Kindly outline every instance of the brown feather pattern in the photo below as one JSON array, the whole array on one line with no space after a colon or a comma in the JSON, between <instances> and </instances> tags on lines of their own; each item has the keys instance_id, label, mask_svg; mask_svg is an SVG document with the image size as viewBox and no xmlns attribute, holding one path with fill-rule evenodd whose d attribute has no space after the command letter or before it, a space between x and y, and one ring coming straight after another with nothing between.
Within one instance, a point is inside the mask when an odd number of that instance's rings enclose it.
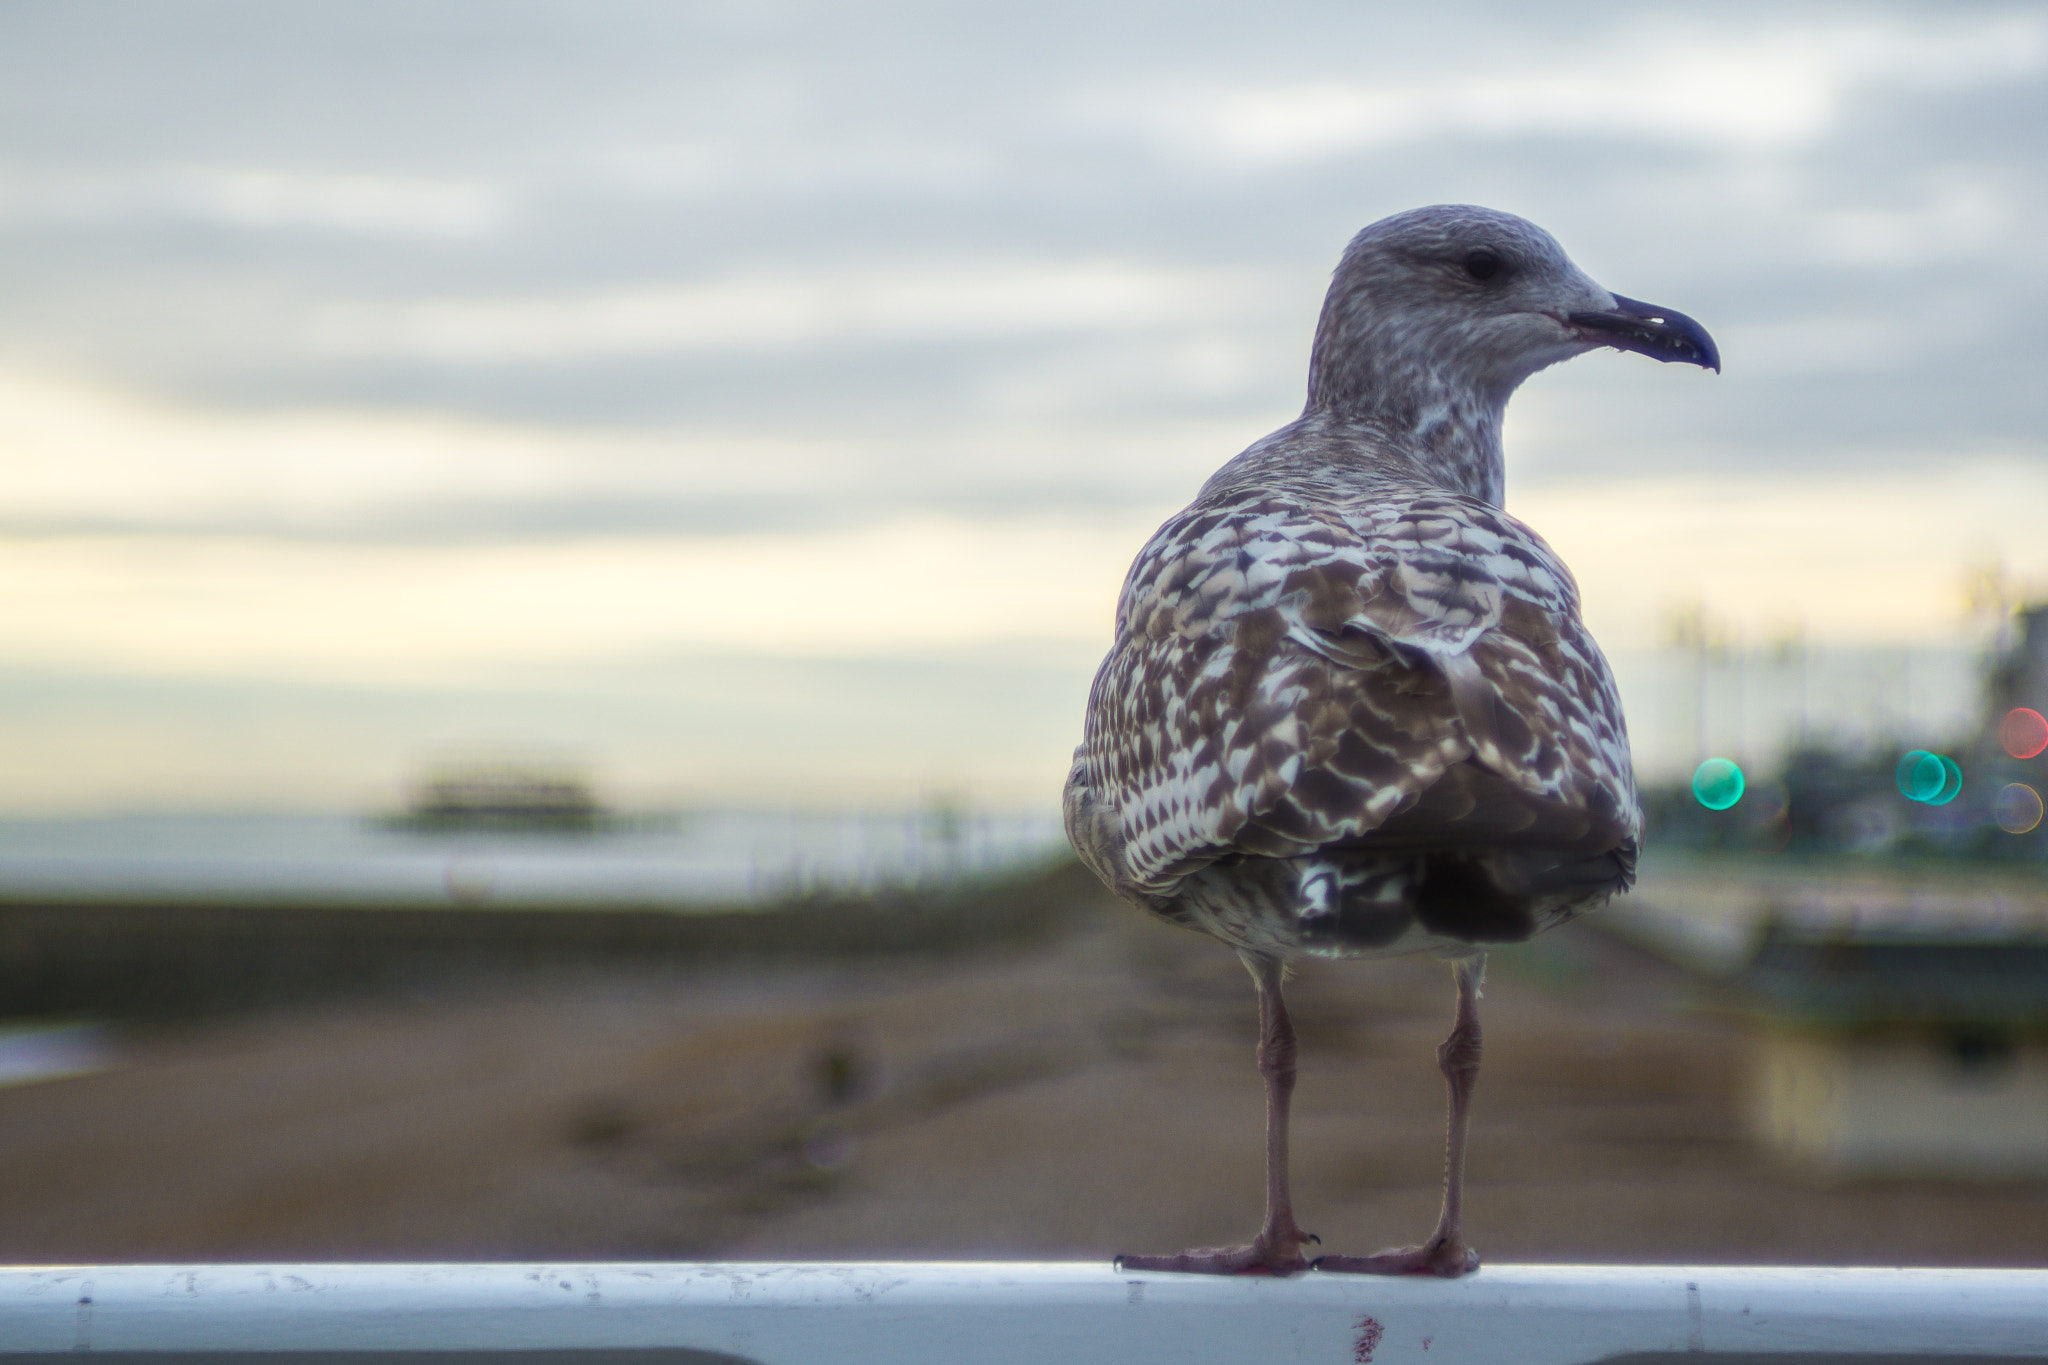
<instances>
[{"instance_id":1,"label":"brown feather pattern","mask_svg":"<svg viewBox=\"0 0 2048 1365\"><path fill-rule=\"evenodd\" d=\"M1085 861L1125 898L1257 954L1462 952L1484 941L1521 938L1629 884L1641 826L1620 699L1603 656L1584 626L1574 578L1540 536L1496 505L1498 413L1475 408L1471 478L1443 478L1461 406L1407 401L1408 420L1389 422L1384 407L1319 405L1229 463L1140 550L1122 590L1112 647L1094 683L1067 793L1068 831Z\"/></svg>"}]
</instances>

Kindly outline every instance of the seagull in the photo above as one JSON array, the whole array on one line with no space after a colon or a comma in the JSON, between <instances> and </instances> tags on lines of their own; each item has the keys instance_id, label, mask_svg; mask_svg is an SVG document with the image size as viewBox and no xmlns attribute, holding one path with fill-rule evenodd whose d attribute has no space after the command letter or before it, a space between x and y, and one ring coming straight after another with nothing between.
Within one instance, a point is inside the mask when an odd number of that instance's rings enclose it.
<instances>
[{"instance_id":1,"label":"seagull","mask_svg":"<svg viewBox=\"0 0 2048 1365\"><path fill-rule=\"evenodd\" d=\"M1478 1008L1487 944L1521 942L1630 886L1642 827L1621 701L1607 663L1582 621L1576 581L1540 535L1503 510L1502 418L1511 393L1537 370L1603 346L1720 371L1712 337L1685 314L1607 292L1576 267L1551 235L1522 218L1477 206L1440 205L1400 213L1364 227L1342 253L1315 332L1304 413L1225 464L1140 550L1121 589L1113 644L1094 681L1064 798L1066 830L1082 861L1124 901L1235 948L1257 988L1267 1136L1265 1222L1250 1244L1118 1259L1125 1270L1285 1275L1305 1271L1462 1276L1480 1265L1462 1235L1462 1185L1469 1106L1482 1052ZM1374 1255L1306 1258L1288 1187L1288 1122L1297 1044L1281 992L1290 959L1382 957L1421 953L1449 960L1457 989L1453 1029L1437 1054L1450 1094L1442 1215L1428 1241Z\"/></svg>"}]
</instances>

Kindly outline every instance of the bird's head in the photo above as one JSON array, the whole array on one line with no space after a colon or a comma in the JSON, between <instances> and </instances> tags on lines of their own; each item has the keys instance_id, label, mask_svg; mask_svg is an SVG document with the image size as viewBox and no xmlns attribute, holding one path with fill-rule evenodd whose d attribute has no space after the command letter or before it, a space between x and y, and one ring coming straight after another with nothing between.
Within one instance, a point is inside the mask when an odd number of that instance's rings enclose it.
<instances>
[{"instance_id":1,"label":"bird's head","mask_svg":"<svg viewBox=\"0 0 2048 1365\"><path fill-rule=\"evenodd\" d=\"M1474 206L1440 205L1405 212L1372 223L1351 240L1337 268L1317 329L1311 364L1309 407L1371 412L1390 402L1438 404L1467 397L1498 412L1517 385L1541 368L1603 346L1719 370L1718 349L1703 327L1684 314L1609 293L1581 272L1549 233L1514 215Z\"/></svg>"}]
</instances>

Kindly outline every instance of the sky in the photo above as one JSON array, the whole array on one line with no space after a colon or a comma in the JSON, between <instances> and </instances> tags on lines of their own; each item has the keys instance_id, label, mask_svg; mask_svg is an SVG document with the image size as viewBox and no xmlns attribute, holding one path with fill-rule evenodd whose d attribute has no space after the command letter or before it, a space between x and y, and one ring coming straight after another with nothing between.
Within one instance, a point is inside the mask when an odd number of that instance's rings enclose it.
<instances>
[{"instance_id":1,"label":"sky","mask_svg":"<svg viewBox=\"0 0 2048 1365\"><path fill-rule=\"evenodd\" d=\"M1646 773L1689 765L1700 731L1667 622L1690 604L1756 647L1799 633L1833 663L1818 708L1929 724L1969 703L1964 570L1987 563L2048 589L2048 333L2044 333L2048 12L2035 5L1146 3L948 4L15 0L0 5L0 812L372 808L447 754L526 753L582 763L622 798L701 803L891 805L939 797L1035 809L1054 803L1129 557L1218 464L1299 411L1310 331L1336 254L1360 225L1420 203L1482 202L1538 221L1604 286L1697 316L1721 342L1723 375L1603 352L1537 376L1509 408L1509 504L1576 568L1589 622L1617 664ZM1716 704L1712 743L1757 746L1785 721L1784 668L1755 662L1769 696Z\"/></svg>"}]
</instances>

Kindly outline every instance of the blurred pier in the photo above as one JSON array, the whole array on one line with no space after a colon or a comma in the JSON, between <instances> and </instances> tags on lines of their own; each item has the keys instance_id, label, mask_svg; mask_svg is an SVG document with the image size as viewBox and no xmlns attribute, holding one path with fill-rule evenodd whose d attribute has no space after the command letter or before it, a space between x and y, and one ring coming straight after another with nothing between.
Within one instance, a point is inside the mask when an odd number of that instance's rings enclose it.
<instances>
[{"instance_id":1,"label":"blurred pier","mask_svg":"<svg viewBox=\"0 0 2048 1365\"><path fill-rule=\"evenodd\" d=\"M465 825L452 819L393 820L311 815L159 815L0 821L0 904L433 907L451 905L692 909L776 901L799 895L887 893L997 875L1065 853L1064 836L1056 813L985 812L938 802L919 810L870 812L709 810L586 819L552 826L536 821Z\"/></svg>"}]
</instances>

